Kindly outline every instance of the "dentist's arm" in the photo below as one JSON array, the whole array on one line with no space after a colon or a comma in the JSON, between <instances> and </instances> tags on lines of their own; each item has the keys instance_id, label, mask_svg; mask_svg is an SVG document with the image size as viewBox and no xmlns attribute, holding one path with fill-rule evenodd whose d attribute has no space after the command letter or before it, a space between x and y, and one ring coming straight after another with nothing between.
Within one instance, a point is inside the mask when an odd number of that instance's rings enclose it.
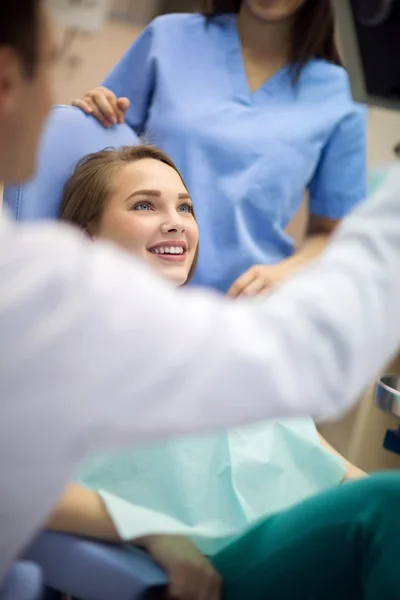
<instances>
[{"instance_id":1,"label":"dentist's arm","mask_svg":"<svg viewBox=\"0 0 400 600\"><path fill-rule=\"evenodd\" d=\"M152 437L225 426L271 417L309 413L316 419L335 416L350 407L369 380L397 348L400 338L400 179L395 176L381 193L356 211L341 228L323 257L291 280L265 302L230 302L204 292L175 290L139 264L109 247L94 245L59 227L22 228L6 236L1 263L0 325L5 346L1 362L6 365L2 381L16 408L29 396L40 397L43 410L68 403L73 418L79 419L82 434L89 444L146 440Z\"/></svg>"}]
</instances>

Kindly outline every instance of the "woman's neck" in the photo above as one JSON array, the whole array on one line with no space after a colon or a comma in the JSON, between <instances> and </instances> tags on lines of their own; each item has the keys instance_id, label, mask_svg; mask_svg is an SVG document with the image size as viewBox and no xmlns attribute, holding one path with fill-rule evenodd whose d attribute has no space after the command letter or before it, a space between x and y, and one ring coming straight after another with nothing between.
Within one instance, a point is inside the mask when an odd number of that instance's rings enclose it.
<instances>
[{"instance_id":1,"label":"woman's neck","mask_svg":"<svg viewBox=\"0 0 400 600\"><path fill-rule=\"evenodd\" d=\"M269 22L261 19L252 14L245 1L243 3L238 15L238 29L242 45L244 52L259 60L275 62L286 64L290 57L291 38L293 25L293 19L288 19L277 22Z\"/></svg>"}]
</instances>

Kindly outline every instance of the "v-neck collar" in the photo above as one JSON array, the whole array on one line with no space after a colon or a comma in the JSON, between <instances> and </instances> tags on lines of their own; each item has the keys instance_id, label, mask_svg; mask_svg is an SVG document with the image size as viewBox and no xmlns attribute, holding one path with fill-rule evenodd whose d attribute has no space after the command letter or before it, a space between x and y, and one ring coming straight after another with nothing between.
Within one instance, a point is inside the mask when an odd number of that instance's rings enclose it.
<instances>
[{"instance_id":1,"label":"v-neck collar","mask_svg":"<svg viewBox=\"0 0 400 600\"><path fill-rule=\"evenodd\" d=\"M253 92L251 92L246 72L241 42L237 24L237 14L228 14L217 17L218 21L221 23L223 32L225 36L225 43L221 45L221 49L226 55L226 63L229 76L231 80L235 97L242 102L248 104L253 104L259 101L265 100L265 95L270 96L275 95L283 89L285 83L290 85L289 79L290 75L288 66L283 67L268 79L257 89Z\"/></svg>"}]
</instances>

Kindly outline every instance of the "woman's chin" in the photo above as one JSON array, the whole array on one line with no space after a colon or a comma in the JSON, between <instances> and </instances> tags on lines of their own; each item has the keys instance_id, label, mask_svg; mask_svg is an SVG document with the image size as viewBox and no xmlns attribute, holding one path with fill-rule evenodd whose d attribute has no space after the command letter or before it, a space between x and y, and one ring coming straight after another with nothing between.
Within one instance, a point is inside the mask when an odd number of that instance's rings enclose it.
<instances>
[{"instance_id":1,"label":"woman's chin","mask_svg":"<svg viewBox=\"0 0 400 600\"><path fill-rule=\"evenodd\" d=\"M156 271L159 274L170 281L173 285L179 286L183 285L187 280L189 271L187 267L187 259L181 262L173 261L169 261L159 257L159 256L150 254L151 257L149 261L149 256L145 256L147 261Z\"/></svg>"},{"instance_id":2,"label":"woman's chin","mask_svg":"<svg viewBox=\"0 0 400 600\"><path fill-rule=\"evenodd\" d=\"M162 276L178 287L184 284L188 277L188 273L186 268L182 266L181 267L175 266L163 265L159 265L155 270Z\"/></svg>"}]
</instances>

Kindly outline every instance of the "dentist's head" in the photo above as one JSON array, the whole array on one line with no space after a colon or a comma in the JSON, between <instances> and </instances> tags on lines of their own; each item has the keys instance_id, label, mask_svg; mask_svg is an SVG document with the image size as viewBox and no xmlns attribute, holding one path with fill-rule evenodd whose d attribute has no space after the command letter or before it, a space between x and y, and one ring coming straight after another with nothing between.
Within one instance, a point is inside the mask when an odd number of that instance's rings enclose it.
<instances>
[{"instance_id":1,"label":"dentist's head","mask_svg":"<svg viewBox=\"0 0 400 600\"><path fill-rule=\"evenodd\" d=\"M43 124L52 103L50 74L56 51L53 39L50 21L43 6L42 0L0 0L0 180L9 183L27 179L32 175L34 170L36 149Z\"/></svg>"},{"instance_id":2,"label":"dentist's head","mask_svg":"<svg viewBox=\"0 0 400 600\"><path fill-rule=\"evenodd\" d=\"M198 240L198 230L190 196L177 168L163 152L151 146L130 146L115 150L107 150L88 155L79 164L65 187L61 210L61 218L78 226L92 237L112 241L121 247L138 255L178 286L191 280L197 262Z\"/></svg>"}]
</instances>

